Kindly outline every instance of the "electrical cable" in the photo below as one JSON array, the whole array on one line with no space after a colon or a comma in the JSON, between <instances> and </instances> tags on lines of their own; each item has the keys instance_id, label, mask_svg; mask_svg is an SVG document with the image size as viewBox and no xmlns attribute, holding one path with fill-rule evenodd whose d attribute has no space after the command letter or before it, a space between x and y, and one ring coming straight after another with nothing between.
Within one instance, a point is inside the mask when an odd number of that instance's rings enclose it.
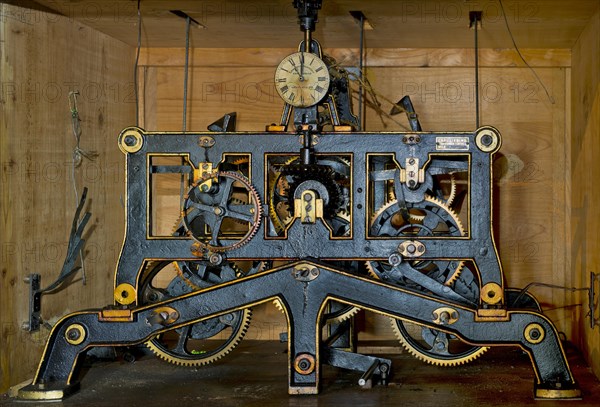
<instances>
[{"instance_id":1,"label":"electrical cable","mask_svg":"<svg viewBox=\"0 0 600 407\"><path fill-rule=\"evenodd\" d=\"M517 45L512 32L509 25L505 10L503 5L502 0L498 0L501 8L506 27L514 47L516 51L520 58L523 62L529 69L540 84L544 90L551 104L555 104L555 100L550 94L547 88L535 70L530 65L525 59L520 51L519 47Z\"/></svg>"},{"instance_id":2,"label":"electrical cable","mask_svg":"<svg viewBox=\"0 0 600 407\"><path fill-rule=\"evenodd\" d=\"M521 290L511 305L512 306L518 303L518 302L528 291L532 287L536 286L556 289L560 289L573 292L580 291L588 291L591 289L588 287L581 288L575 287L570 287L551 284L538 282L531 282Z\"/></svg>"}]
</instances>

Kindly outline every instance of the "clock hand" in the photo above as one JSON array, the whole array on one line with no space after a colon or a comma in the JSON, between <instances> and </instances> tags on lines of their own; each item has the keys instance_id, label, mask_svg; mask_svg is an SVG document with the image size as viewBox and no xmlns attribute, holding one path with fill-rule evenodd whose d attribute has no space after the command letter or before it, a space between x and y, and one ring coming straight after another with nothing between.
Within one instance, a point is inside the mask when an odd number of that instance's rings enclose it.
<instances>
[{"instance_id":1,"label":"clock hand","mask_svg":"<svg viewBox=\"0 0 600 407\"><path fill-rule=\"evenodd\" d=\"M304 80L303 76L304 60L304 54L305 53L301 52L300 63L300 81L302 81Z\"/></svg>"},{"instance_id":2,"label":"clock hand","mask_svg":"<svg viewBox=\"0 0 600 407\"><path fill-rule=\"evenodd\" d=\"M298 68L292 59L290 57L289 62L292 66L294 71L297 73L300 78L301 82L303 79L302 75L298 70Z\"/></svg>"}]
</instances>

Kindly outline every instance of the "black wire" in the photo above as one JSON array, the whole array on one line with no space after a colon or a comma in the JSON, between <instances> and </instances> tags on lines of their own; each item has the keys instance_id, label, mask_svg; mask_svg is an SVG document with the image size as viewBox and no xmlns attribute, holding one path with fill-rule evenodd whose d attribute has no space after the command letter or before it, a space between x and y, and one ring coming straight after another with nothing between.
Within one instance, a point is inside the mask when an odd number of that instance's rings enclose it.
<instances>
[{"instance_id":1,"label":"black wire","mask_svg":"<svg viewBox=\"0 0 600 407\"><path fill-rule=\"evenodd\" d=\"M589 287L582 288L561 286L557 285L538 282L532 282L522 289L511 305L511 307L518 303L518 302L527 292L530 288L534 286L538 286L556 289L560 289L569 291L573 292L578 291L589 291Z\"/></svg>"},{"instance_id":2,"label":"black wire","mask_svg":"<svg viewBox=\"0 0 600 407\"><path fill-rule=\"evenodd\" d=\"M137 3L138 31L137 40L137 44L136 57L134 67L134 93L135 97L136 117L136 126L139 126L139 100L138 87L139 83L138 72L139 59L141 46L141 36L142 32L141 23L141 11L140 6L141 0L138 0Z\"/></svg>"},{"instance_id":3,"label":"black wire","mask_svg":"<svg viewBox=\"0 0 600 407\"><path fill-rule=\"evenodd\" d=\"M519 56L523 62L531 71L544 90L551 104L555 104L555 100L550 94L547 88L537 73L529 64L525 59L521 53L516 43L513 35L509 25L502 1L503 0L498 0L501 8L506 27L509 34L514 47Z\"/></svg>"}]
</instances>

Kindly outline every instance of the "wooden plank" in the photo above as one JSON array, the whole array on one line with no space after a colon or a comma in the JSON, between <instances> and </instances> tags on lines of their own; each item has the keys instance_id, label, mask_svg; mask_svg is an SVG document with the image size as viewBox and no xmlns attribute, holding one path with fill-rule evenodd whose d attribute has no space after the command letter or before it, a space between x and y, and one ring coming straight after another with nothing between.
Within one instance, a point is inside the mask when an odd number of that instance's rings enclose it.
<instances>
[{"instance_id":1,"label":"wooden plank","mask_svg":"<svg viewBox=\"0 0 600 407\"><path fill-rule=\"evenodd\" d=\"M483 26L480 34L481 46L489 48L508 48L512 45L499 4L495 1L469 2L457 0L399 1L382 0L376 1L346 0L342 2L324 2L320 13L315 35L324 45L337 48L355 47L359 40L359 26L349 14L349 10L361 10L375 29L366 32L367 45L371 48L413 47L418 48L471 48L473 43L473 32L468 29L469 12L475 9L483 10ZM169 13L174 7L187 13L207 28L193 28L190 33L193 46L211 48L246 47L280 47L295 46L302 38L297 25L296 11L288 0L250 2L243 0L213 1L181 1L155 0L141 3L144 30L143 41L153 47L169 47L180 46L184 43L185 20ZM597 0L551 0L526 2L518 0L503 0L504 12L517 43L523 48L571 48L589 19L598 8ZM106 3L93 0L38 0L37 2L133 46L137 40L137 18L136 3L128 0L114 0Z\"/></svg>"},{"instance_id":2,"label":"wooden plank","mask_svg":"<svg viewBox=\"0 0 600 407\"><path fill-rule=\"evenodd\" d=\"M474 53L473 49L455 48L367 48L364 66L371 67L470 67L474 66ZM195 48L191 50L190 64L194 67L242 67L257 66L274 67L287 55L297 50L293 48ZM522 55L531 66L558 67L570 67L570 49L522 49ZM140 54L140 65L157 66L184 66L185 50L181 48L142 48ZM480 67L496 67L525 66L514 49L495 49L485 48L480 50ZM323 53L333 56L341 66L357 66L359 50L355 48L326 48Z\"/></svg>"},{"instance_id":3,"label":"wooden plank","mask_svg":"<svg viewBox=\"0 0 600 407\"><path fill-rule=\"evenodd\" d=\"M0 234L1 261L0 294L0 393L11 385L33 376L48 330L45 326L39 333L30 334L21 330L21 323L28 318L28 289L22 278L30 273L41 273L43 286L47 286L58 276L65 256L67 240L76 203L71 178L72 153L75 143L71 125L71 114L67 98L70 91L79 90L78 108L81 121L81 148L99 153L95 161L86 160L74 171L80 194L83 186L89 187L87 209L93 213L85 235L87 242L85 249L87 285L83 286L78 275L72 285L43 299L42 318L51 324L67 312L83 308L103 306L111 302L114 270L123 235L123 210L119 202L123 191L123 155L116 145L116 136L123 127L131 125L135 117L132 76L133 54L131 47L66 18L54 15L39 14L40 20L33 24L21 19L7 17L22 15L25 10L3 3L0 13L3 17L0 28L2 102L0 106L2 118L0 126L1 131Z\"/></svg>"},{"instance_id":4,"label":"wooden plank","mask_svg":"<svg viewBox=\"0 0 600 407\"><path fill-rule=\"evenodd\" d=\"M571 80L571 110L572 120L571 143L572 216L571 267L573 284L581 287L590 285L589 273L600 271L600 238L598 234L600 227L600 192L594 183L600 176L600 167L598 160L600 149L598 142L600 138L600 10L590 20L573 49L573 62ZM578 313L575 325L579 330L579 343L588 362L596 375L600 375L600 334L597 329L591 329L589 324L586 292L577 294L577 303L582 303L582 310Z\"/></svg>"}]
</instances>

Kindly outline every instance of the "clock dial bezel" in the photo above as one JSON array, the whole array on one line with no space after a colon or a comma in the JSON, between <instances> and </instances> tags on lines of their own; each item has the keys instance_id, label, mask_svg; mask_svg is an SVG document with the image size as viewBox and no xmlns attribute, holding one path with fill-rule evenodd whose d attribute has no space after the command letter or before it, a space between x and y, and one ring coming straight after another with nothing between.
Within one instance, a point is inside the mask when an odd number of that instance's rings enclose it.
<instances>
[{"instance_id":1,"label":"clock dial bezel","mask_svg":"<svg viewBox=\"0 0 600 407\"><path fill-rule=\"evenodd\" d=\"M287 56L280 62L275 71L275 89L283 100L287 103L295 107L308 107L316 105L323 100L329 91L330 81L330 77L328 68L324 61L317 54L300 51Z\"/></svg>"}]
</instances>

